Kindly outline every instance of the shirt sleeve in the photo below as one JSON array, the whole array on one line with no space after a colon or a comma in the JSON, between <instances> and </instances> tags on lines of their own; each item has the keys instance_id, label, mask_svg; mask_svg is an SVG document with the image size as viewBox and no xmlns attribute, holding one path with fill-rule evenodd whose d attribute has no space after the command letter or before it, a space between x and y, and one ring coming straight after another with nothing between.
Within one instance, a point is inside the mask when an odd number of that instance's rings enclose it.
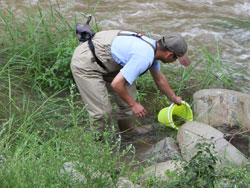
<instances>
[{"instance_id":1,"label":"shirt sleeve","mask_svg":"<svg viewBox=\"0 0 250 188\"><path fill-rule=\"evenodd\" d=\"M150 68L150 70L157 71L161 70L160 69L160 64L158 60L155 60Z\"/></svg>"},{"instance_id":2,"label":"shirt sleeve","mask_svg":"<svg viewBox=\"0 0 250 188\"><path fill-rule=\"evenodd\" d=\"M133 55L128 62L120 71L123 76L130 85L134 84L133 83L136 79L139 76L144 72L150 67L152 61L151 61L143 56L139 55Z\"/></svg>"}]
</instances>

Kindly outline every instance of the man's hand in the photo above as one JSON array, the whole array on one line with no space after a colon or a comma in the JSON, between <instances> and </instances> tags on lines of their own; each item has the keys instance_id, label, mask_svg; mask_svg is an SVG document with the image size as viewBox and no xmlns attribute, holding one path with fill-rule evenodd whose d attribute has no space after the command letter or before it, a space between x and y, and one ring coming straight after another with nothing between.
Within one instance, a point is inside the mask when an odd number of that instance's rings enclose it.
<instances>
[{"instance_id":1,"label":"man's hand","mask_svg":"<svg viewBox=\"0 0 250 188\"><path fill-rule=\"evenodd\" d=\"M178 105L181 105L182 103L182 98L178 96L172 96L174 97L170 97L172 98L170 99L172 103L174 103Z\"/></svg>"},{"instance_id":2,"label":"man's hand","mask_svg":"<svg viewBox=\"0 0 250 188\"><path fill-rule=\"evenodd\" d=\"M141 117L145 116L147 112L144 107L140 104L136 102L132 105L131 104L131 108L133 112L136 116L140 118Z\"/></svg>"},{"instance_id":3,"label":"man's hand","mask_svg":"<svg viewBox=\"0 0 250 188\"><path fill-rule=\"evenodd\" d=\"M132 111L137 117L141 117L145 116L147 112L143 106L135 101L129 94L126 88L126 81L122 74L120 73L118 73L113 80L111 84L111 85L116 93L120 96L120 98L130 106Z\"/></svg>"}]
</instances>

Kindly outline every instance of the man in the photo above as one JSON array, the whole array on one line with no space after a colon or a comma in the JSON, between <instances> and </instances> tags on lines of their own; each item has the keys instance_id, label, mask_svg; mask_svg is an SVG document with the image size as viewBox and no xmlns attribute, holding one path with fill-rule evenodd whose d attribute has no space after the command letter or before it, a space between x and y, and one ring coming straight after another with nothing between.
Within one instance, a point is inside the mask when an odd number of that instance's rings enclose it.
<instances>
[{"instance_id":1,"label":"man","mask_svg":"<svg viewBox=\"0 0 250 188\"><path fill-rule=\"evenodd\" d=\"M112 110L112 106L108 97L108 91L113 93L118 107L118 125L121 131L130 130L134 128L132 114L135 114L138 118L145 116L147 113L146 109L136 101L136 96L135 79L148 70L149 70L159 90L163 92L168 98L172 102L180 105L182 100L181 97L175 95L169 84L167 78L161 73L159 61L166 63L170 63L178 59L181 64L188 66L191 62L185 54L187 50L187 45L183 37L178 34L167 35L156 41L150 38L132 32L113 30L97 32L92 40L95 50L96 58L91 51L88 42L84 42L76 48L71 61L71 68L74 79L93 123L98 124L98 131L103 131L105 123L105 118L110 116ZM97 60L98 58L101 62L101 66Z\"/></svg>"}]
</instances>

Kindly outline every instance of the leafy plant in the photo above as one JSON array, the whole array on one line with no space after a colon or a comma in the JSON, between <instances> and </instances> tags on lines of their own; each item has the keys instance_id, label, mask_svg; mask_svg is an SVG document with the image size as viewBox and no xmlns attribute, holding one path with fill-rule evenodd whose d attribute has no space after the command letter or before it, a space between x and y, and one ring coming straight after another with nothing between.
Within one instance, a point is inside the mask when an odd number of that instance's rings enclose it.
<instances>
[{"instance_id":1,"label":"leafy plant","mask_svg":"<svg viewBox=\"0 0 250 188\"><path fill-rule=\"evenodd\" d=\"M180 172L175 171L171 174L167 173L167 175L171 175L171 178L169 182L167 182L167 187L171 187L190 188L190 187L197 188L203 188L205 187L210 188L214 188L215 186L215 182L217 178L216 169L216 163L218 160L217 156L215 156L210 150L214 147L213 143L212 145L207 143L198 143L195 147L197 148L197 152L195 156L193 156L191 160L185 163L183 163L183 171L178 171Z\"/></svg>"},{"instance_id":2,"label":"leafy plant","mask_svg":"<svg viewBox=\"0 0 250 188\"><path fill-rule=\"evenodd\" d=\"M121 161L121 159L132 147L128 147L120 154L120 139L113 140L115 135L114 128L110 131L104 133L103 142L96 142L95 137L95 130L90 129L87 113L78 95L74 93L74 86L70 89L71 93L67 97L60 98L57 93L49 97L46 94L36 93L37 97L39 96L41 100L34 101L23 93L23 101L18 101L12 91L11 79L9 77L9 91L7 96L1 93L0 98L9 99L10 103L4 103L0 100L0 114L5 116L0 119L1 124L0 135L0 147L1 151L0 160L0 187L21 187L19 188L31 187L115 187L119 178L130 165ZM74 169L77 173L65 171L65 165L69 162L76 164ZM129 162L133 163L133 159Z\"/></svg>"}]
</instances>

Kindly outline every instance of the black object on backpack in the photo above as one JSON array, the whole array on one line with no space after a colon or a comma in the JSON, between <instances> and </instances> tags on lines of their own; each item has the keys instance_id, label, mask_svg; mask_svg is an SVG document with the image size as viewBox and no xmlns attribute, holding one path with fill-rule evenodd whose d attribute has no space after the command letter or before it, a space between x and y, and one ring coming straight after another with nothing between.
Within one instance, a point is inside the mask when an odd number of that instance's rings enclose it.
<instances>
[{"instance_id":1,"label":"black object on backpack","mask_svg":"<svg viewBox=\"0 0 250 188\"><path fill-rule=\"evenodd\" d=\"M87 20L86 24L84 24L78 23L76 26L76 33L77 37L80 42L84 42L88 41L89 47L96 60L96 61L102 68L106 70L106 68L103 63L99 60L95 53L95 48L91 39L92 39L92 36L93 38L95 34L91 28L90 29L89 22L90 22L92 17L90 15Z\"/></svg>"}]
</instances>

